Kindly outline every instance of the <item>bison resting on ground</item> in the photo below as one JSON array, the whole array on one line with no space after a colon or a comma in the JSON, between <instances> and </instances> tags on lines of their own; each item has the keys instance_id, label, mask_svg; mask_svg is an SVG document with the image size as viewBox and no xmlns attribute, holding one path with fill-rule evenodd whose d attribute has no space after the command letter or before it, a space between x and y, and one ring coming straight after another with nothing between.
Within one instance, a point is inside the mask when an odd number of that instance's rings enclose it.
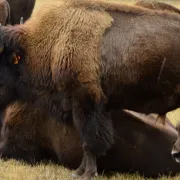
<instances>
[{"instance_id":1,"label":"bison resting on ground","mask_svg":"<svg viewBox=\"0 0 180 180\"><path fill-rule=\"evenodd\" d=\"M12 25L19 24L20 18L23 17L25 22L30 17L34 8L34 7L36 0L5 0L9 3L10 9L10 21Z\"/></svg>"},{"instance_id":2,"label":"bison resting on ground","mask_svg":"<svg viewBox=\"0 0 180 180\"><path fill-rule=\"evenodd\" d=\"M84 154L82 163L80 167L75 173L77 175L83 175L84 179L90 179L91 175L96 174L96 157L104 153L110 148L114 141L113 127L109 108L124 108L141 111L147 113L151 112L163 114L180 106L180 102L179 97L180 91L177 87L180 82L180 53L179 49L180 45L180 16L172 13L151 10L135 6L131 6L123 5L117 2L97 1L56 0L46 5L38 12L33 14L31 18L23 25L3 27L2 32L4 43L0 41L4 50L1 54L1 59L2 67L6 67L17 79L12 83L15 83L11 90L15 89L14 94L10 93L8 98L12 96L14 98L34 103L34 106L40 107L51 114L55 115L57 119L66 121L66 117L62 112L62 105L65 111L70 111L72 106L73 122L79 133L82 141ZM95 104L93 100L89 97L89 92L90 88L98 90L97 94L104 92L108 99L108 104ZM11 63L11 57L14 52L21 57L19 64L15 64ZM1 105L7 105L12 99L6 99L5 103L0 100ZM156 106L157 102L165 102L160 106ZM89 78L85 77L87 71L88 76L93 75ZM59 100L64 97L63 103ZM92 87L88 85L95 83ZM149 103L148 107L143 105Z\"/></svg>"},{"instance_id":3,"label":"bison resting on ground","mask_svg":"<svg viewBox=\"0 0 180 180\"><path fill-rule=\"evenodd\" d=\"M156 115L144 116L141 114L129 111L124 112L119 110L112 110L112 118L116 133L115 143L105 156L97 159L98 167L102 170L115 170L121 172L137 171L147 177L156 177L162 174L176 173L180 172L180 166L174 162L170 154L171 148L174 141L177 137L177 132L174 127L169 124L167 119L165 125L156 122ZM54 118L50 118L46 112L43 112L39 109L35 109L32 105L20 102L15 102L6 109L1 135L2 135L0 143L0 153L3 157L21 159L32 161L40 159L44 154L47 159L45 152L51 152L50 157L53 155L53 159L58 158L58 163L70 168L76 168L80 162L83 154L80 144L80 141L78 133L72 124L64 124L62 121L58 122ZM72 122L72 117L70 112L69 114L70 122Z\"/></svg>"},{"instance_id":4,"label":"bison resting on ground","mask_svg":"<svg viewBox=\"0 0 180 180\"><path fill-rule=\"evenodd\" d=\"M4 25L10 24L10 8L9 3L5 0L0 0L0 22L3 26Z\"/></svg>"}]
</instances>

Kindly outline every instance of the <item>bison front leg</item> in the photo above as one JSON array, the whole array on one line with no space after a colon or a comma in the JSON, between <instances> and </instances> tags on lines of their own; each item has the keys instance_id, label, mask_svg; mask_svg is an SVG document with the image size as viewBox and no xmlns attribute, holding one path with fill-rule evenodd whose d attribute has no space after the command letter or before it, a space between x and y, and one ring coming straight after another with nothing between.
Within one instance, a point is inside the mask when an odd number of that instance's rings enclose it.
<instances>
[{"instance_id":1,"label":"bison front leg","mask_svg":"<svg viewBox=\"0 0 180 180\"><path fill-rule=\"evenodd\" d=\"M80 178L83 180L89 180L95 175L97 175L97 171L96 158L101 155L105 154L108 149L110 148L114 141L113 136L113 130L112 121L109 114L105 111L105 105L102 103L98 104L98 105L94 103L90 97L85 95L85 93L81 93L80 92L81 96L75 96L73 99L73 117L74 123L80 135L82 142L83 153L84 153L82 161L80 166L79 167L73 174L74 177L81 176Z\"/></svg>"},{"instance_id":2,"label":"bison front leg","mask_svg":"<svg viewBox=\"0 0 180 180\"><path fill-rule=\"evenodd\" d=\"M79 167L77 168L79 169L75 169L77 170L73 172L72 177L76 178L83 175L85 171L86 167L87 158L86 153L85 154L83 150L83 158Z\"/></svg>"}]
</instances>

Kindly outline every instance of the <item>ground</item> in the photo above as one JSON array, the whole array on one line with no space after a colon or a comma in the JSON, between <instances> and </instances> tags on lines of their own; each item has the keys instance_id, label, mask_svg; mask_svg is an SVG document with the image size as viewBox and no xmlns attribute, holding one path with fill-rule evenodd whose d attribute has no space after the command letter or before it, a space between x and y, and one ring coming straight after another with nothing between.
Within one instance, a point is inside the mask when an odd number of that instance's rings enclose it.
<instances>
[{"instance_id":1,"label":"ground","mask_svg":"<svg viewBox=\"0 0 180 180\"><path fill-rule=\"evenodd\" d=\"M4 161L0 160L0 180L71 180L71 171L63 167L55 165L50 163L48 164L42 163L39 165L33 166L33 167L26 164L22 162L14 161L15 160ZM93 179L97 180L131 180L129 179L136 180L141 180L145 179L137 174L133 175L123 174L124 175L120 174L116 173L118 174L113 174L112 176L108 176L108 177L102 174L100 177ZM180 109L168 113L168 117L175 123L179 119L180 121ZM162 2L168 2L180 8L180 0L174 0L165 1L167 0L162 0ZM40 8L41 4L44 3L50 0L37 0L36 6L35 9ZM180 176L177 176L173 178L164 177L160 177L159 180L178 180ZM126 3L133 3L137 0L120 0Z\"/></svg>"}]
</instances>

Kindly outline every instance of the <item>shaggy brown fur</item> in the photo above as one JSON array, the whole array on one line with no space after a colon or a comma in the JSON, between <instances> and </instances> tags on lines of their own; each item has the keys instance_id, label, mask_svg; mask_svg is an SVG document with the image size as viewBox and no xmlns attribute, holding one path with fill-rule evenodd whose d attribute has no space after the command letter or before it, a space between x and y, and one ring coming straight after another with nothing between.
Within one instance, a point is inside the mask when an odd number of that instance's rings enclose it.
<instances>
[{"instance_id":1,"label":"shaggy brown fur","mask_svg":"<svg viewBox=\"0 0 180 180\"><path fill-rule=\"evenodd\" d=\"M30 21L26 23L26 27L29 27L31 29L28 33L29 37L27 38L28 42L27 41L28 50L31 55L30 59L36 56L37 60L42 59L42 53L39 51L34 51L34 48L30 48L28 44L39 44L38 40L34 37L34 33L42 39L45 34L43 33L47 33L49 34L48 38L44 39L40 44L48 44L52 47L45 47L46 48L51 48L51 53L46 54L44 58L47 59L51 59L51 66L52 78L56 85L58 90L66 89L70 90L70 87L75 86L75 80L68 82L69 79L73 78L77 78L77 80L80 84L80 86L85 86L90 94L97 103L101 102L101 97L105 98L100 85L99 69L100 59L100 44L105 30L111 26L113 20L106 12L97 10L93 11L84 7L77 7L75 1L61 1L57 3L56 8L50 9L56 12L59 8L59 13L54 13L47 8L43 8L39 19L44 18L44 14L48 17L53 18L51 24L53 29L55 23L61 25L53 30L53 35L51 35L50 31L46 29L43 30L38 28L41 23L40 21L33 19L38 16L33 16ZM36 23L40 23L35 29L32 29ZM61 37L57 42L57 36ZM42 51L46 50L42 46ZM67 77L67 81L65 80Z\"/></svg>"},{"instance_id":2,"label":"shaggy brown fur","mask_svg":"<svg viewBox=\"0 0 180 180\"><path fill-rule=\"evenodd\" d=\"M143 175L154 177L164 173L166 174L180 172L180 167L171 159L170 150L172 145L177 136L177 131L168 124L168 120L167 119L165 125L155 123L156 115L143 116L143 115L136 113L131 117L123 112L118 110L119 111L113 111L113 122L116 132L116 144L108 151L106 155L97 160L98 166L101 170L115 170L121 172L137 171ZM0 142L0 152L3 157L22 159L30 161L41 158L45 151L54 153L60 164L70 168L76 168L80 163L83 153L80 145L80 141L78 133L72 125L67 125L52 118L48 118L48 115L39 109L35 109L30 104L18 102L16 102L8 106L5 112L5 116L1 133L3 137ZM133 117L142 118L144 119L138 120Z\"/></svg>"},{"instance_id":3,"label":"shaggy brown fur","mask_svg":"<svg viewBox=\"0 0 180 180\"><path fill-rule=\"evenodd\" d=\"M3 26L4 25L10 24L10 8L9 3L5 0L0 0L0 22Z\"/></svg>"},{"instance_id":4,"label":"shaggy brown fur","mask_svg":"<svg viewBox=\"0 0 180 180\"><path fill-rule=\"evenodd\" d=\"M5 41L5 49L11 48L14 50L19 49L22 54L22 59L19 63L20 76L17 80L17 91L21 100L30 101L61 118L61 109L68 110L72 107L74 124L79 132L83 145L84 152L89 159L86 169L82 163L80 176L85 169L84 179L89 178L96 173L96 157L104 153L110 148L113 143L113 127L111 123L111 112L109 115L107 107L104 103L96 104L89 98L89 94L96 94L95 99L97 100L102 95L101 86L109 101L107 106L112 107L136 109L141 107L142 112L149 112L164 113L179 106L179 97L180 91L175 90L179 84L180 74L180 53L179 49L180 45L180 18L179 14L160 11L154 11L149 9L136 6L131 6L123 5L118 2L105 1L57 0L45 6L23 25L3 27L3 38ZM166 103L156 109L156 101L160 102L165 99ZM168 102L169 97L177 97L172 104ZM147 109L141 105L150 102L151 106ZM62 106L61 96L68 98ZM65 95L62 93L64 89Z\"/></svg>"},{"instance_id":5,"label":"shaggy brown fur","mask_svg":"<svg viewBox=\"0 0 180 180\"><path fill-rule=\"evenodd\" d=\"M177 13L180 14L180 10L177 8L169 4L165 3L152 1L152 2L147 1L143 0L142 2L141 0L136 3L135 4L135 5L151 9L156 10L165 10L169 11L173 13Z\"/></svg>"}]
</instances>

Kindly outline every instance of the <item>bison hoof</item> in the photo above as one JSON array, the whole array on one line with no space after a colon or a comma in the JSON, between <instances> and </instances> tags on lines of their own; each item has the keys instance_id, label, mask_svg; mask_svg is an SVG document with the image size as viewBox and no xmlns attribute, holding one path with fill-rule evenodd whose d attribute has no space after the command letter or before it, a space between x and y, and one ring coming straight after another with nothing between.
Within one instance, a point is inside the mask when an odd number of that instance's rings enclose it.
<instances>
[{"instance_id":1,"label":"bison hoof","mask_svg":"<svg viewBox=\"0 0 180 180\"><path fill-rule=\"evenodd\" d=\"M83 169L78 169L72 173L72 177L75 178L77 178L83 175L84 171Z\"/></svg>"},{"instance_id":2,"label":"bison hoof","mask_svg":"<svg viewBox=\"0 0 180 180\"><path fill-rule=\"evenodd\" d=\"M90 180L94 177L98 176L98 173L96 172L94 173L86 172L82 175L84 176L81 176L79 180Z\"/></svg>"}]
</instances>

